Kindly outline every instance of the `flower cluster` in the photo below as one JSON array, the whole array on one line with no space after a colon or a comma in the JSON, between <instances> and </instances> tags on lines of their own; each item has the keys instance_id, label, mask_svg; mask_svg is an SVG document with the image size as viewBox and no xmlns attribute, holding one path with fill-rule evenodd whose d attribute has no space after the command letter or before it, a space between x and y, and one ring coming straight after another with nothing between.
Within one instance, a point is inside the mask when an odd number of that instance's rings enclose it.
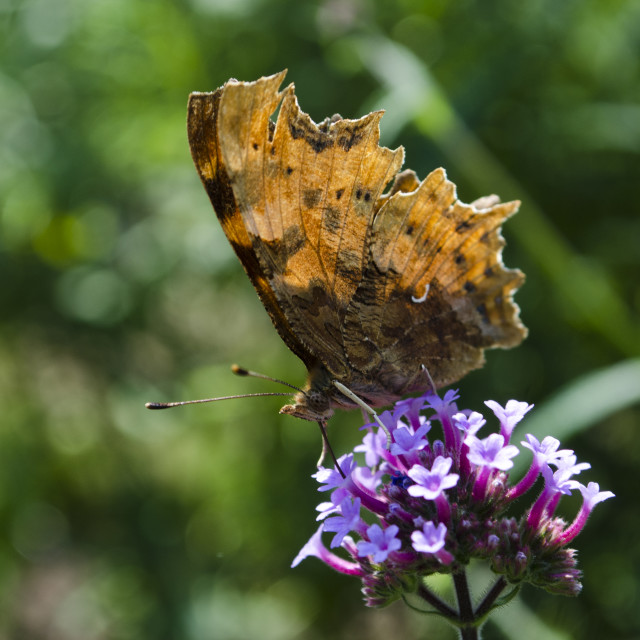
<instances>
[{"instance_id":1,"label":"flower cluster","mask_svg":"<svg viewBox=\"0 0 640 640\"><path fill-rule=\"evenodd\" d=\"M507 474L520 450L510 442L514 428L533 406L510 399L504 408L492 400L485 403L499 421L500 431L481 438L480 431L487 421L480 413L457 409L457 392L450 390L441 398L433 393L399 402L378 417L388 433L374 423L363 427L366 431L362 444L338 460L339 468L321 468L314 476L330 499L318 505L320 527L294 560L293 567L309 556L316 556L335 570L361 578L366 602L370 606L382 606L409 592L420 591L421 578L434 573L458 573L473 558L486 559L507 585L528 582L558 594L576 595L581 588L574 550L566 546L579 534L595 504L613 496L612 492L601 492L597 483L582 484L573 478L591 465L577 462L572 450L562 449L558 440L548 435L541 442L528 433L520 444L534 454L528 472L516 482ZM583 505L571 525L555 515L560 498L575 490L581 491ZM542 489L520 519L504 515L512 503L534 487L539 478ZM343 547L349 560L327 549L321 539L323 531L334 534L329 548ZM364 466L356 461L356 456L364 458ZM434 431L442 439L433 439Z\"/></svg>"}]
</instances>

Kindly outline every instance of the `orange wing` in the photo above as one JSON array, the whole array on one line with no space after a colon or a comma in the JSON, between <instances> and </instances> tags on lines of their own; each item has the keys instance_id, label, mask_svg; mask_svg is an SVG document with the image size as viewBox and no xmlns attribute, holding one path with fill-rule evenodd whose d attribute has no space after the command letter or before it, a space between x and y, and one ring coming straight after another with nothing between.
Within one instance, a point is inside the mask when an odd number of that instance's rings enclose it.
<instances>
[{"instance_id":1,"label":"orange wing","mask_svg":"<svg viewBox=\"0 0 640 640\"><path fill-rule=\"evenodd\" d=\"M219 137L220 127L219 118L222 100L226 86L212 93L192 93L189 98L187 127L190 147L194 163L224 231L256 289L261 300L283 340L291 350L309 366L313 366L313 359L292 330L265 275L253 246L254 239L249 235L241 210L242 202L237 199L232 183L232 179L221 150ZM267 108L276 109L275 90L283 78L283 74L253 83L253 92L257 108L266 102Z\"/></svg>"},{"instance_id":2,"label":"orange wing","mask_svg":"<svg viewBox=\"0 0 640 640\"><path fill-rule=\"evenodd\" d=\"M494 196L470 205L461 204L443 169L435 170L421 183L410 170L398 175L403 159L402 147L393 151L379 146L379 122L383 112L374 112L358 120L328 119L318 126L298 108L292 84L279 93L285 72L248 83L231 80L213 93L190 95L188 133L193 158L220 222L286 345L305 362L310 372L309 388L335 405L343 401L330 382L337 379L378 405L427 386L420 365L425 364L438 386L453 382L483 363L485 348L515 346L526 334L511 296L524 279L521 272L503 268L501 224L517 210L518 203L499 204ZM291 412L309 417L304 395ZM393 178L395 182L388 194L382 191ZM275 124L270 116L281 106Z\"/></svg>"},{"instance_id":3,"label":"orange wing","mask_svg":"<svg viewBox=\"0 0 640 640\"><path fill-rule=\"evenodd\" d=\"M192 94L189 105L188 133L194 161L224 229L280 333L289 347L311 368L318 360L337 378L348 376L348 365L341 332L343 318L349 302L360 283L366 257L366 236L384 187L397 173L403 161L403 149L392 151L378 146L380 111L356 120L338 120L318 127L299 108L291 85L279 94L277 89L284 77L284 72L249 83L230 81L213 94ZM275 126L269 119L281 100L280 112Z\"/></svg>"},{"instance_id":4,"label":"orange wing","mask_svg":"<svg viewBox=\"0 0 640 640\"><path fill-rule=\"evenodd\" d=\"M345 319L343 332L351 363L366 377L376 376L386 388L395 389L399 395L425 388L420 368L424 363L438 387L456 381L469 371L483 365L485 348L516 346L527 334L518 317L519 310L511 295L525 279L521 271L505 269L500 256L504 241L500 233L500 225L517 210L519 202L500 204L495 197L478 201L478 207L461 203L456 196L455 185L447 180L444 169L436 169L420 184L411 171L401 174L400 188L382 202L369 236L369 259L362 282L351 303ZM366 351L357 336L367 336Z\"/></svg>"}]
</instances>

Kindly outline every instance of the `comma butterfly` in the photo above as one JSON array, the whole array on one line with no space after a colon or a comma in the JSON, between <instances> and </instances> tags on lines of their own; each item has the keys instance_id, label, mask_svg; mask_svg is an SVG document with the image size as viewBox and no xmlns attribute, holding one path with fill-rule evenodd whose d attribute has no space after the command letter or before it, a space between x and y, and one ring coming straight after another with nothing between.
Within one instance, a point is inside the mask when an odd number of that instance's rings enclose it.
<instances>
[{"instance_id":1,"label":"comma butterfly","mask_svg":"<svg viewBox=\"0 0 640 640\"><path fill-rule=\"evenodd\" d=\"M221 224L282 339L309 369L307 385L281 413L325 423L335 408L351 409L357 405L334 385L337 380L370 406L379 407L428 387L425 366L437 387L455 382L471 370L482 366L486 348L517 346L527 334L511 296L525 279L521 271L504 268L500 253L505 242L500 232L501 223L518 210L519 202L502 203L493 195L467 205L460 202L443 169L435 169L421 183L412 170L400 172L404 148L393 150L379 146L380 110L353 121L335 116L317 125L299 108L292 84L278 92L286 71L251 82L230 81L212 93L191 93L188 110L188 134L192 157ZM270 118L280 106L275 124Z\"/></svg>"}]
</instances>

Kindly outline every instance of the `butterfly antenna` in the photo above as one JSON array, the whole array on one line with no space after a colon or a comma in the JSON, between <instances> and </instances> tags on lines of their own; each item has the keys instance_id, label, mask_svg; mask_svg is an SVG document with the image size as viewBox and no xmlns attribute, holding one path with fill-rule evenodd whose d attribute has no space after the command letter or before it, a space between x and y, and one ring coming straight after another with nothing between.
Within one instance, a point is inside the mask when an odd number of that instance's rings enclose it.
<instances>
[{"instance_id":1,"label":"butterfly antenna","mask_svg":"<svg viewBox=\"0 0 640 640\"><path fill-rule=\"evenodd\" d=\"M236 399L252 397L279 396L290 396L290 394L285 392L262 392L258 393L243 394L185 401L162 403L154 402L145 403L145 407L152 410L158 410L171 408L184 405L214 402L224 400ZM278 383L300 392L304 393L300 388L281 380L243 368L236 364L231 367L232 372L237 375L260 378Z\"/></svg>"},{"instance_id":2,"label":"butterfly antenna","mask_svg":"<svg viewBox=\"0 0 640 640\"><path fill-rule=\"evenodd\" d=\"M254 377L263 379L278 383L288 387L302 393L304 393L300 388L291 384L276 378L263 374L246 369L236 364L231 366L232 372L236 375L241 376ZM281 395L287 395L286 393Z\"/></svg>"},{"instance_id":3,"label":"butterfly antenna","mask_svg":"<svg viewBox=\"0 0 640 640\"><path fill-rule=\"evenodd\" d=\"M264 392L260 393L243 394L229 396L174 402L163 403L157 402L149 402L145 404L145 408L153 410L161 410L185 405L214 402L224 400L236 399L252 397L277 396L289 396L289 393L281 392Z\"/></svg>"}]
</instances>

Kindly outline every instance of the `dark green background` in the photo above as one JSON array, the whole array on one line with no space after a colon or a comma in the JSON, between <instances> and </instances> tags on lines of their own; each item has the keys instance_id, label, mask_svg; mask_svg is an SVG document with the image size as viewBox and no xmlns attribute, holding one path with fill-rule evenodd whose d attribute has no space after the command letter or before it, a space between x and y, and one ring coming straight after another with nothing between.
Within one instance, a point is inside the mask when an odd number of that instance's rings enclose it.
<instances>
[{"instance_id":1,"label":"dark green background","mask_svg":"<svg viewBox=\"0 0 640 640\"><path fill-rule=\"evenodd\" d=\"M597 508L585 532L576 540L585 589L578 599L555 597L529 588L487 628L486 638L635 638L640 634L638 464L640 195L640 5L632 0L429 0L330 0L320 3L297 0L1 0L0 5L0 328L0 637L11 639L200 639L452 638L450 629L399 604L378 612L363 608L357 580L335 574L312 558L293 571L288 565L316 527L314 506L319 500L312 474L320 447L315 426L278 415L279 399L250 399L151 414L143 402L271 390L268 382L234 378L227 367L234 361L300 385L305 370L279 340L217 223L191 161L185 131L186 100L190 90L212 90L231 77L252 80L287 67L303 109L317 121L336 112L351 118L383 106L383 144L406 146L406 164L422 176L443 165L464 202L492 192L523 201L521 212L506 225L505 262L527 272L527 282L517 297L531 337L517 350L490 353L488 365L461 382L462 405L481 411L484 398L536 402L529 425L558 436L593 466L580 480L595 480L618 496ZM343 452L357 440L358 415L338 416L332 429L335 447ZM563 503L569 519L579 507L578 499Z\"/></svg>"}]
</instances>

